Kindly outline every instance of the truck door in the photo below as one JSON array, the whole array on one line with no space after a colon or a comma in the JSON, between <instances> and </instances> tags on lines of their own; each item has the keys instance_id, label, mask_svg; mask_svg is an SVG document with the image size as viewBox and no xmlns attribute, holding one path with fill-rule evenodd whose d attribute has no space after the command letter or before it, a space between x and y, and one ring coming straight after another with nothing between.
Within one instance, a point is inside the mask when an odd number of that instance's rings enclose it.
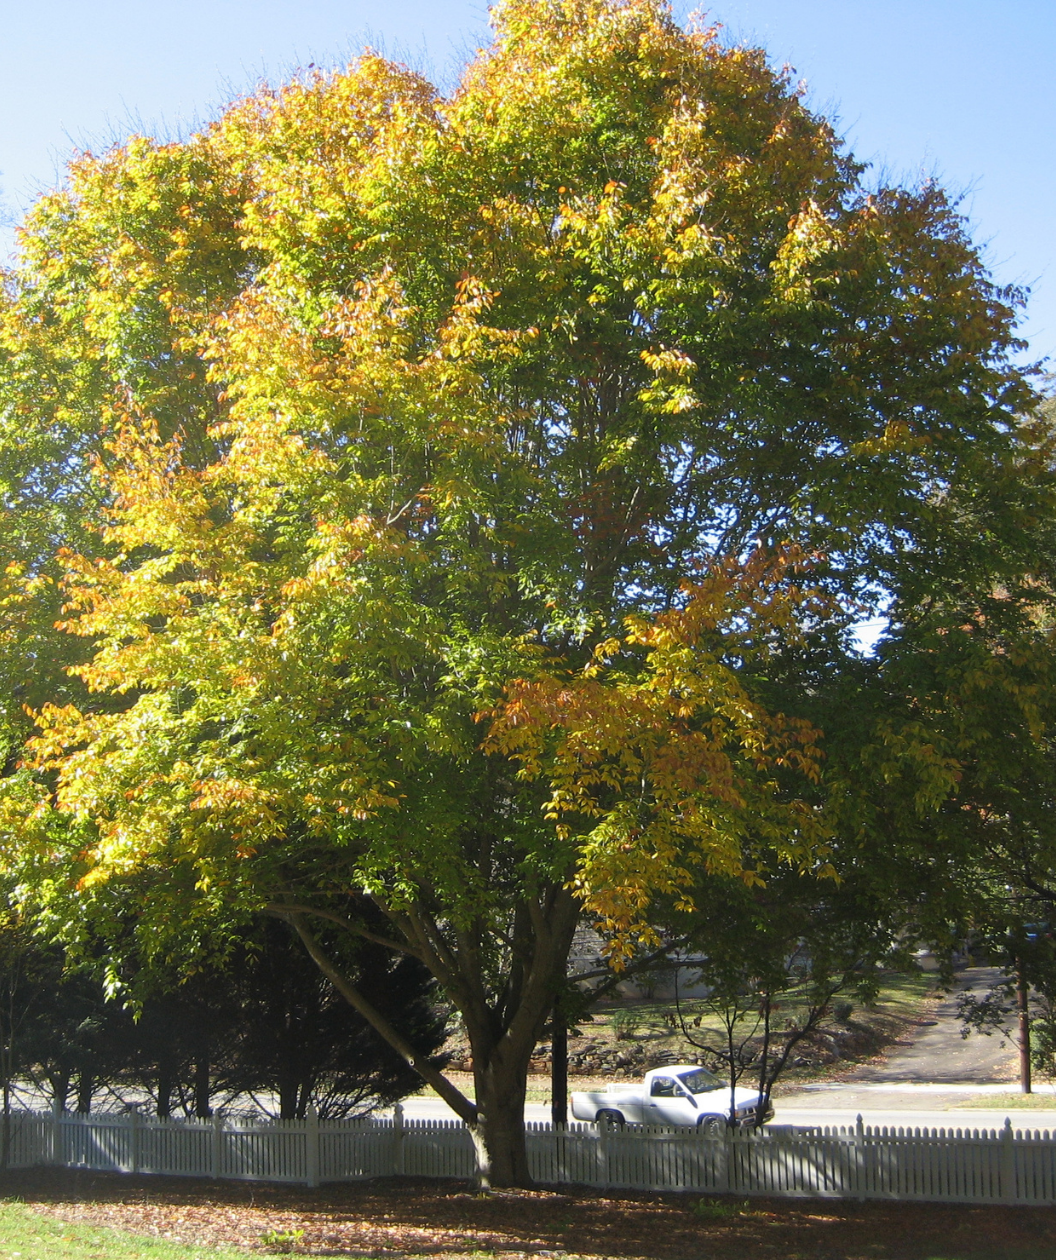
<instances>
[{"instance_id":1,"label":"truck door","mask_svg":"<svg viewBox=\"0 0 1056 1260\"><path fill-rule=\"evenodd\" d=\"M680 1086L676 1078L667 1076L653 1076L644 1116L646 1124L677 1125L696 1125L697 1109L694 1100Z\"/></svg>"}]
</instances>

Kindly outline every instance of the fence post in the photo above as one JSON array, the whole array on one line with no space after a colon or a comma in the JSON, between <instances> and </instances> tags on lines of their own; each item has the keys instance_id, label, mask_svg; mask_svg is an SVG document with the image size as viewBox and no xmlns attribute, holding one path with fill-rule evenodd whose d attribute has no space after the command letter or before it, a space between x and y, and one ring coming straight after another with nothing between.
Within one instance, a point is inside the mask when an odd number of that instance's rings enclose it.
<instances>
[{"instance_id":1,"label":"fence post","mask_svg":"<svg viewBox=\"0 0 1056 1260\"><path fill-rule=\"evenodd\" d=\"M130 1116L131 1132L130 1139L131 1151L130 1155L131 1171L134 1175L140 1172L142 1159L142 1142L143 1118L137 1106L133 1106Z\"/></svg>"},{"instance_id":2,"label":"fence post","mask_svg":"<svg viewBox=\"0 0 1056 1260\"><path fill-rule=\"evenodd\" d=\"M597 1142L596 1146L598 1187L606 1188L609 1184L609 1160L608 1141L612 1131L607 1123L597 1123Z\"/></svg>"},{"instance_id":3,"label":"fence post","mask_svg":"<svg viewBox=\"0 0 1056 1260\"><path fill-rule=\"evenodd\" d=\"M222 1174L223 1140L223 1117L219 1110L213 1112L212 1123L211 1166L211 1177L220 1178Z\"/></svg>"},{"instance_id":4,"label":"fence post","mask_svg":"<svg viewBox=\"0 0 1056 1260\"><path fill-rule=\"evenodd\" d=\"M312 1105L307 1109L305 1127L306 1155L306 1177L307 1185L312 1188L318 1187L320 1178L320 1134L318 1110Z\"/></svg>"},{"instance_id":5,"label":"fence post","mask_svg":"<svg viewBox=\"0 0 1056 1260\"><path fill-rule=\"evenodd\" d=\"M394 1175L403 1175L405 1168L405 1155L404 1144L405 1134L404 1111L401 1101L394 1104L393 1115L393 1143L392 1162Z\"/></svg>"},{"instance_id":6,"label":"fence post","mask_svg":"<svg viewBox=\"0 0 1056 1260\"><path fill-rule=\"evenodd\" d=\"M722 1192L733 1193L737 1191L738 1185L737 1162L735 1156L735 1137L734 1130L727 1124L723 1129L722 1136L722 1183L720 1188Z\"/></svg>"},{"instance_id":7,"label":"fence post","mask_svg":"<svg viewBox=\"0 0 1056 1260\"><path fill-rule=\"evenodd\" d=\"M720 1147L719 1138L706 1134L702 1128L698 1128L699 1139L710 1152L715 1173L714 1193L725 1193L729 1187L729 1173L728 1144L724 1137Z\"/></svg>"},{"instance_id":8,"label":"fence post","mask_svg":"<svg viewBox=\"0 0 1056 1260\"><path fill-rule=\"evenodd\" d=\"M1001 1142L999 1185L1001 1202L1008 1204L1016 1203L1015 1153L1011 1118L1007 1117L1000 1136Z\"/></svg>"},{"instance_id":9,"label":"fence post","mask_svg":"<svg viewBox=\"0 0 1056 1260\"><path fill-rule=\"evenodd\" d=\"M853 1186L853 1190L859 1202L865 1202L865 1157L864 1124L862 1113L858 1113L856 1118L853 1147L854 1157Z\"/></svg>"}]
</instances>

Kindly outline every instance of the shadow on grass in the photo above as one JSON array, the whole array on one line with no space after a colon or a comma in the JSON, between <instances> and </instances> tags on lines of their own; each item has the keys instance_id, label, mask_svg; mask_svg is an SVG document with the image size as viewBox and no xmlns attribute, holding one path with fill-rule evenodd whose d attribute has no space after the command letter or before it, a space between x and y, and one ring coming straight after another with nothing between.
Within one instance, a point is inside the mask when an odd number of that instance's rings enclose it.
<instances>
[{"instance_id":1,"label":"shadow on grass","mask_svg":"<svg viewBox=\"0 0 1056 1260\"><path fill-rule=\"evenodd\" d=\"M530 1256L550 1252L572 1257L612 1257L619 1260L749 1260L765 1257L780 1260L1051 1260L1056 1254L1056 1209L811 1200L772 1200L737 1197L592 1192L587 1189L503 1191L482 1198L464 1183L406 1179L336 1184L312 1190L296 1187L42 1169L0 1177L0 1191L55 1220L164 1235L201 1247L235 1246L260 1254L266 1237L296 1239L296 1254L395 1257Z\"/></svg>"}]
</instances>

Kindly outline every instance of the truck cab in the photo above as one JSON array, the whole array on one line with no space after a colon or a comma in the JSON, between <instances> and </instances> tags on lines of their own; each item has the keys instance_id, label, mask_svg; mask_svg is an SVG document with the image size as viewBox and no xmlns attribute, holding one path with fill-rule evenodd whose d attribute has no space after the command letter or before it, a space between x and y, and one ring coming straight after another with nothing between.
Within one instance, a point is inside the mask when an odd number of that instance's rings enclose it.
<instances>
[{"instance_id":1,"label":"truck cab","mask_svg":"<svg viewBox=\"0 0 1056 1260\"><path fill-rule=\"evenodd\" d=\"M650 1070L638 1086L609 1085L605 1090L572 1093L572 1113L575 1118L619 1127L625 1123L670 1126L692 1126L714 1133L721 1132L730 1121L731 1091L725 1083L704 1068L689 1063ZM733 1091L733 1124L753 1123L760 1096L757 1091L738 1088ZM770 1119L774 1111L770 1107L766 1119Z\"/></svg>"}]
</instances>

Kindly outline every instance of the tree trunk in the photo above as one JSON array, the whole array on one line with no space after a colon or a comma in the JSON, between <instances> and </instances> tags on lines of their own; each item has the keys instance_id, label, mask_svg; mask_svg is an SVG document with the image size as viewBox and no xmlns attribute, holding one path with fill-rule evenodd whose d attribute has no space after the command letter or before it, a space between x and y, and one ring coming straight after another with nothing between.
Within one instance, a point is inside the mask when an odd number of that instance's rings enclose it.
<instances>
[{"instance_id":1,"label":"tree trunk","mask_svg":"<svg viewBox=\"0 0 1056 1260\"><path fill-rule=\"evenodd\" d=\"M469 930L446 941L441 924L434 920L422 927L428 913L419 906L405 916L395 916L414 953L428 966L462 1014L473 1055L476 1101L471 1101L377 1011L324 952L304 918L311 908L274 903L268 911L288 919L323 973L354 1008L429 1083L470 1129L477 1155L479 1186L531 1186L525 1143L524 1106L529 1063L547 1017L566 981L567 960L580 906L567 887L558 887L520 907L514 921L514 965L506 984L490 996L482 964L481 939Z\"/></svg>"},{"instance_id":2,"label":"tree trunk","mask_svg":"<svg viewBox=\"0 0 1056 1260\"><path fill-rule=\"evenodd\" d=\"M172 1096L174 1088L174 1081L173 1074L170 1068L162 1065L159 1069L157 1085L157 1114L159 1118L170 1119L172 1112Z\"/></svg>"},{"instance_id":3,"label":"tree trunk","mask_svg":"<svg viewBox=\"0 0 1056 1260\"><path fill-rule=\"evenodd\" d=\"M513 1048L506 1037L503 1046L493 1053L489 1062L477 1068L477 1053L473 1054L478 1116L476 1124L471 1126L478 1163L477 1177L480 1188L503 1187L526 1187L532 1184L527 1158L524 1118L527 1070L535 1039L526 1045Z\"/></svg>"},{"instance_id":4,"label":"tree trunk","mask_svg":"<svg viewBox=\"0 0 1056 1260\"><path fill-rule=\"evenodd\" d=\"M10 1080L5 1077L3 1091L3 1123L2 1146L0 1150L0 1166L5 1172L8 1168L10 1161L11 1131L11 1111Z\"/></svg>"},{"instance_id":5,"label":"tree trunk","mask_svg":"<svg viewBox=\"0 0 1056 1260\"><path fill-rule=\"evenodd\" d=\"M77 1088L77 1113L86 1114L90 1113L91 1102L94 1092L95 1082L94 1077L90 1072L82 1071L78 1077Z\"/></svg>"},{"instance_id":6,"label":"tree trunk","mask_svg":"<svg viewBox=\"0 0 1056 1260\"><path fill-rule=\"evenodd\" d=\"M773 1078L770 1072L771 1023L773 1012L772 995L767 991L761 1000L760 1013L763 1024L763 1042L759 1056L759 1079L758 1090L759 1098L752 1127L759 1129L763 1127L773 1085Z\"/></svg>"},{"instance_id":7,"label":"tree trunk","mask_svg":"<svg viewBox=\"0 0 1056 1260\"><path fill-rule=\"evenodd\" d=\"M52 1092L52 1107L62 1113L66 1113L70 1087L70 1077L68 1072L53 1075L49 1077L49 1082Z\"/></svg>"},{"instance_id":8,"label":"tree trunk","mask_svg":"<svg viewBox=\"0 0 1056 1260\"><path fill-rule=\"evenodd\" d=\"M194 1106L196 1118L208 1118L213 1114L210 1105L210 1065L208 1059L202 1059L195 1064L194 1075Z\"/></svg>"},{"instance_id":9,"label":"tree trunk","mask_svg":"<svg viewBox=\"0 0 1056 1260\"><path fill-rule=\"evenodd\" d=\"M552 1016L551 1056L551 1118L554 1125L566 1125L568 1118L568 1030L566 1018L559 1002L554 1005Z\"/></svg>"},{"instance_id":10,"label":"tree trunk","mask_svg":"<svg viewBox=\"0 0 1056 1260\"><path fill-rule=\"evenodd\" d=\"M1031 1066L1031 1045L1028 984L1021 964L1019 965L1017 980L1017 987L1019 1036L1020 1085L1022 1093L1028 1094L1032 1093Z\"/></svg>"},{"instance_id":11,"label":"tree trunk","mask_svg":"<svg viewBox=\"0 0 1056 1260\"><path fill-rule=\"evenodd\" d=\"M287 1120L298 1118L299 1083L295 1080L281 1080L279 1084L280 1119Z\"/></svg>"}]
</instances>

